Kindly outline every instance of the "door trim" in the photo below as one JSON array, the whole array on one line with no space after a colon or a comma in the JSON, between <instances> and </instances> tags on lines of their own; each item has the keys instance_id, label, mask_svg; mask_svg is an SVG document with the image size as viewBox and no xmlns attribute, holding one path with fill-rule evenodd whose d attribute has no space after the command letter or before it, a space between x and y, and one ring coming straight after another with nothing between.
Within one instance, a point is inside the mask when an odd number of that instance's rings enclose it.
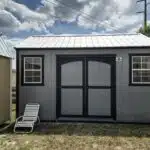
<instances>
[{"instance_id":1,"label":"door trim","mask_svg":"<svg viewBox=\"0 0 150 150\"><path fill-rule=\"evenodd\" d=\"M114 54L107 54L101 55L103 54L97 55L93 54L95 55L56 55L56 118L63 117L78 117L83 118L87 117L92 118L113 118L115 121L116 119L116 60L116 55ZM111 83L111 114L110 116L103 116L97 115L99 116L94 115L90 116L89 114L88 116L88 102L84 100L88 99L87 89L88 91L89 87L91 88L95 88L97 87L88 86L85 89L84 87L88 80L87 76L88 70L87 66L89 65L85 64L84 65L85 61L81 60L85 58L88 60L88 58L94 58L105 57L112 57L113 61L110 65L111 65L111 82L113 81L113 83ZM81 86L61 86L64 88L81 88L83 89L83 114L81 115L62 115L61 112L61 92L60 88L61 84L61 64L68 62L72 60L72 59L75 61L79 60L83 61L83 65L82 71L83 75L82 74L83 79L83 81L82 79L83 85ZM99 88L110 89L110 86L99 86ZM85 108L84 106L85 104L86 106ZM66 59L64 60L62 59ZM63 61L63 63L61 62ZM85 68L85 72L84 70Z\"/></svg>"}]
</instances>

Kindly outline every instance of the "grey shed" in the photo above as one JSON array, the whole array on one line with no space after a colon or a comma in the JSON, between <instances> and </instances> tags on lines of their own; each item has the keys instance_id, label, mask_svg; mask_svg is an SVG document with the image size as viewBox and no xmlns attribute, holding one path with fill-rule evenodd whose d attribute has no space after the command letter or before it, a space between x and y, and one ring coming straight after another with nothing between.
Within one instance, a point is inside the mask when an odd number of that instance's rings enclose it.
<instances>
[{"instance_id":1,"label":"grey shed","mask_svg":"<svg viewBox=\"0 0 150 150\"><path fill-rule=\"evenodd\" d=\"M127 122L150 123L150 39L142 34L117 34L113 35L81 35L59 36L32 36L26 39L18 45L16 46L17 56L17 116L22 114L26 103L33 102L41 104L40 115L41 120L46 121L71 121L94 122Z\"/></svg>"},{"instance_id":2,"label":"grey shed","mask_svg":"<svg viewBox=\"0 0 150 150\"><path fill-rule=\"evenodd\" d=\"M0 124L2 124L7 121L11 119L11 108L12 104L11 97L11 84L12 66L12 59L15 54L15 51L12 46L9 45L7 41L6 41L4 37L0 36Z\"/></svg>"}]
</instances>

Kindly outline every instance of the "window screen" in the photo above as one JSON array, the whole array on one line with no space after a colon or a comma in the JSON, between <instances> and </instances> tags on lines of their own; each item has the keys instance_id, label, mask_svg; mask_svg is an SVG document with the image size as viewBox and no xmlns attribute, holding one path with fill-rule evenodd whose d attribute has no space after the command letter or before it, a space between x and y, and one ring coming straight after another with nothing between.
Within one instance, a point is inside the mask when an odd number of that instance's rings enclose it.
<instances>
[{"instance_id":1,"label":"window screen","mask_svg":"<svg viewBox=\"0 0 150 150\"><path fill-rule=\"evenodd\" d=\"M43 82L43 77L42 79L43 73L43 67L42 69L43 65L43 57L37 56L32 57L30 56L26 56L24 57L23 58L23 64L24 62L23 66L24 64L23 69L24 67L23 72L24 76L23 77L23 83L26 84L42 84Z\"/></svg>"},{"instance_id":2,"label":"window screen","mask_svg":"<svg viewBox=\"0 0 150 150\"><path fill-rule=\"evenodd\" d=\"M150 84L150 56L141 56L137 55L139 56L132 56L132 83L141 84Z\"/></svg>"}]
</instances>

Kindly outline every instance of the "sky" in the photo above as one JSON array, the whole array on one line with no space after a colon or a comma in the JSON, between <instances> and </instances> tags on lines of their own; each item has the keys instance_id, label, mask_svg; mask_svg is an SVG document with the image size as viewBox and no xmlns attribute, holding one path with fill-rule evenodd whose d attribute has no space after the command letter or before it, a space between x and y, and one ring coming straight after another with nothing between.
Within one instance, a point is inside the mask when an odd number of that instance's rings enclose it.
<instances>
[{"instance_id":1,"label":"sky","mask_svg":"<svg viewBox=\"0 0 150 150\"><path fill-rule=\"evenodd\" d=\"M73 34L89 34L122 33L135 33L143 24L143 14L137 14L136 12L143 10L144 4L143 2L139 3L136 3L137 0L0 0L0 32L7 38L9 42L15 45L17 44L29 36L34 35L50 35ZM148 21L150 18L150 13L148 10Z\"/></svg>"}]
</instances>

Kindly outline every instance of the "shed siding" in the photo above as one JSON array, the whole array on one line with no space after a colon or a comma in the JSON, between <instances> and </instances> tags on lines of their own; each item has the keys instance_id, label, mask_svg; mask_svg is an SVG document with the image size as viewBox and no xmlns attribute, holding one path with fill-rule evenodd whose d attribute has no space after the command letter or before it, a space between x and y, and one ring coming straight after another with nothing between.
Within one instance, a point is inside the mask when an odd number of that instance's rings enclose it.
<instances>
[{"instance_id":1,"label":"shed siding","mask_svg":"<svg viewBox=\"0 0 150 150\"><path fill-rule=\"evenodd\" d=\"M0 124L4 123L6 121L10 120L11 98L11 84L10 86L11 80L11 59L1 56L0 57Z\"/></svg>"},{"instance_id":2,"label":"shed siding","mask_svg":"<svg viewBox=\"0 0 150 150\"><path fill-rule=\"evenodd\" d=\"M19 50L19 59L20 65L21 63L21 55L45 55L44 65L45 67L44 80L45 86L21 86L21 75L19 79L20 83L19 86L19 113L21 114L23 113L25 104L31 102L37 102L41 104L40 114L41 120L56 120L56 55L73 54L71 55L82 54L116 54L117 57L122 57L122 61L116 63L116 97L117 121L140 122L150 122L150 86L129 86L129 53L150 53L150 49L116 49L118 50L113 49L107 50L109 49L100 50L96 49L86 50L62 50ZM21 73L21 64L20 66L19 71Z\"/></svg>"}]
</instances>

